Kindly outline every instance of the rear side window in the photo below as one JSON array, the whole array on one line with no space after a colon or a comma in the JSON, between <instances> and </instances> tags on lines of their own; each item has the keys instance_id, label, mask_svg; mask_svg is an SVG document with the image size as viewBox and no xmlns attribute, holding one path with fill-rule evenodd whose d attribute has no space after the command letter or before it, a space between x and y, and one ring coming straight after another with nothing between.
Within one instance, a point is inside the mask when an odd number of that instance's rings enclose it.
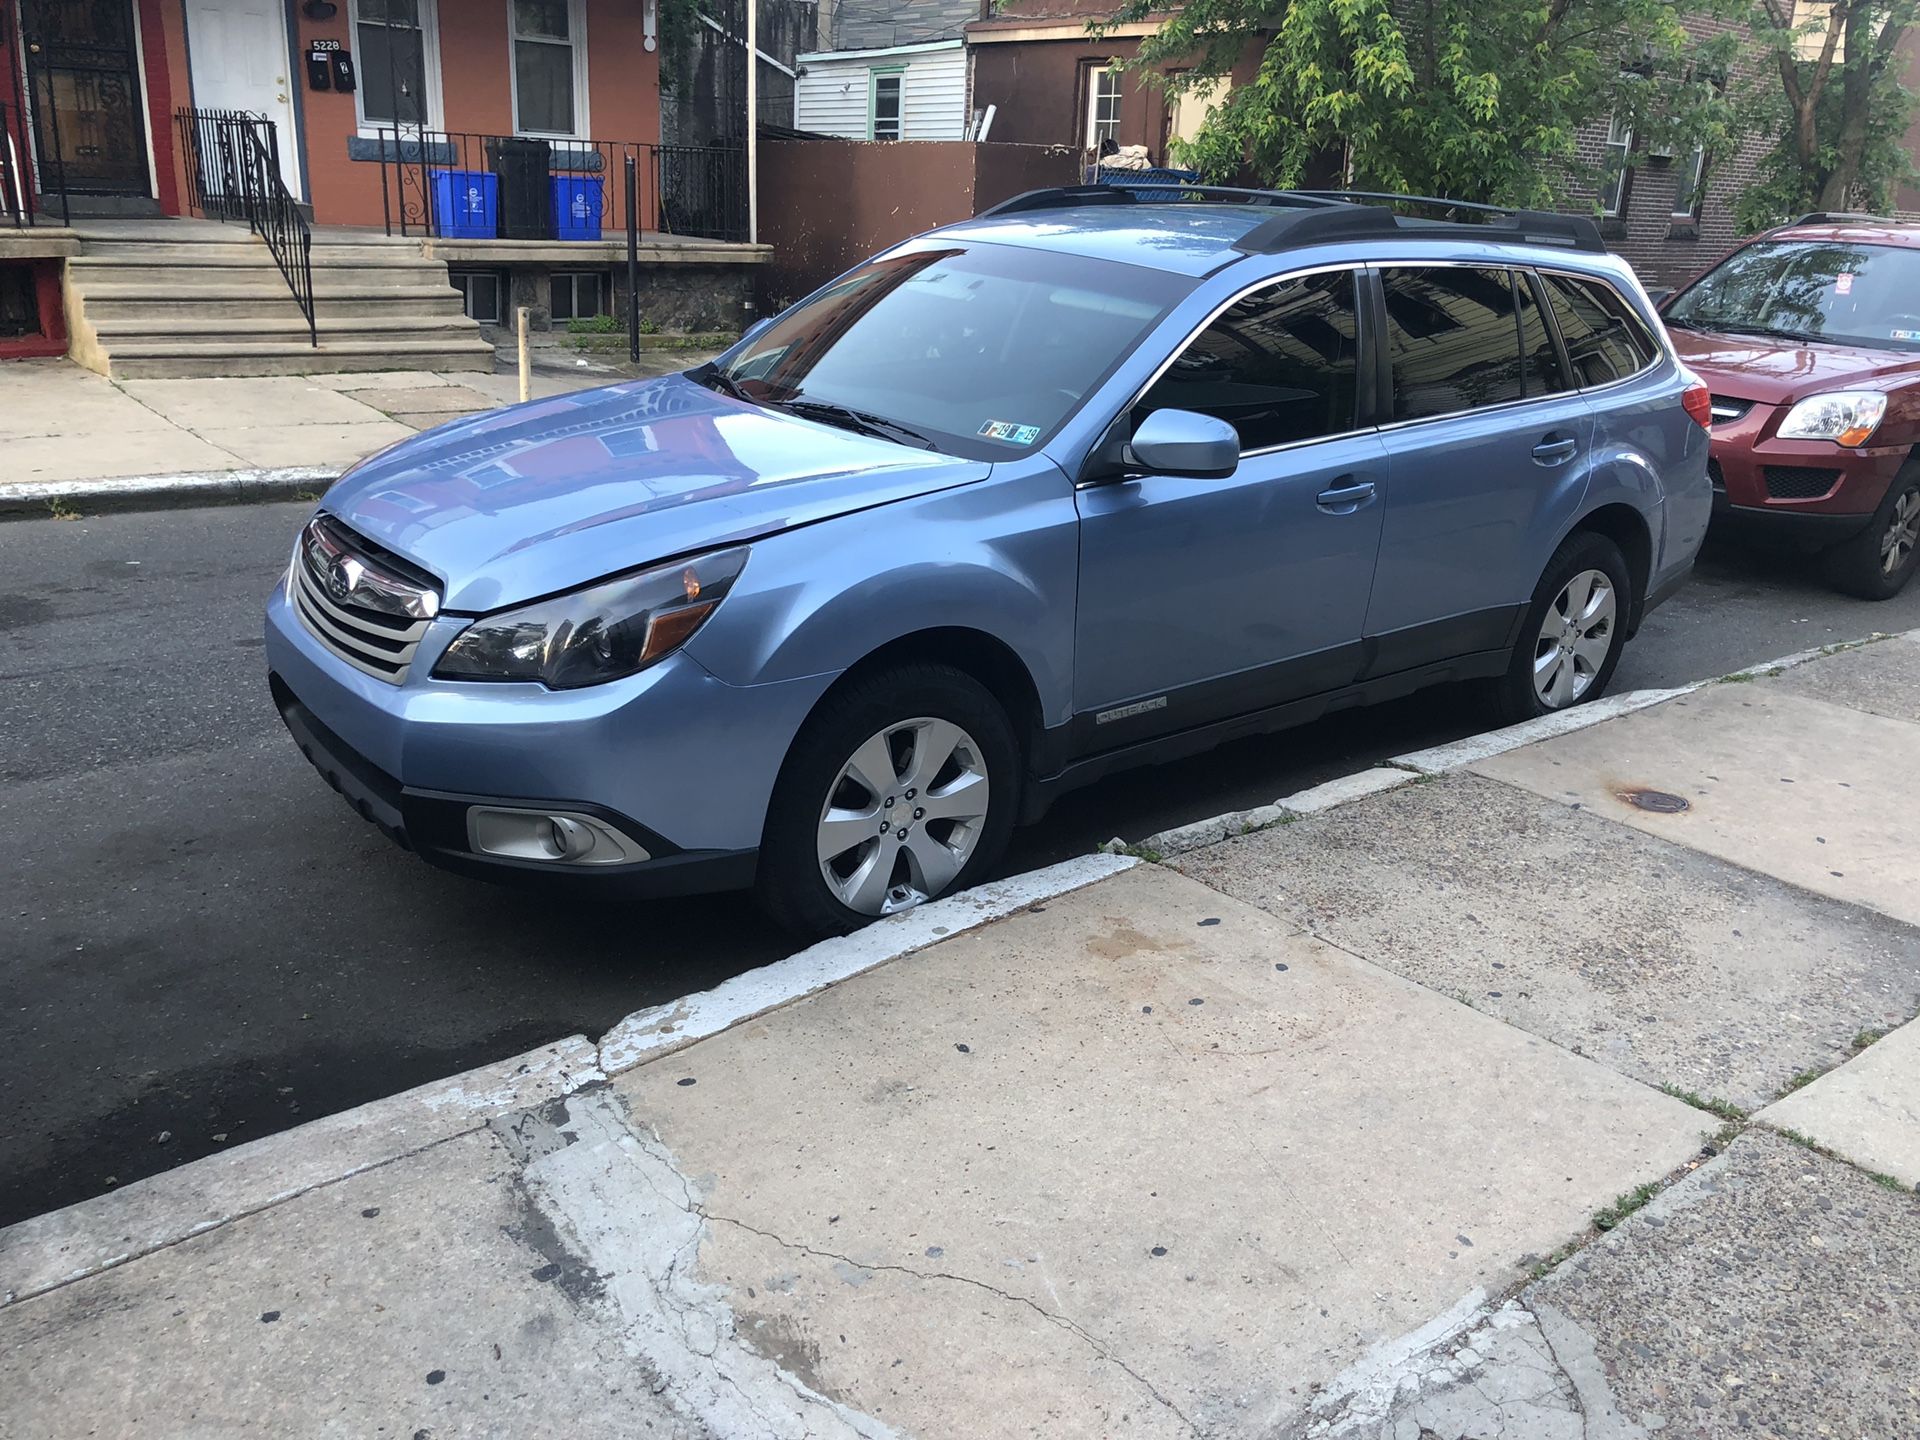
<instances>
[{"instance_id":1,"label":"rear side window","mask_svg":"<svg viewBox=\"0 0 1920 1440\"><path fill-rule=\"evenodd\" d=\"M1612 286L1602 281L1549 274L1542 276L1577 382L1584 387L1601 385L1633 375L1653 364L1660 347L1643 321Z\"/></svg>"},{"instance_id":2,"label":"rear side window","mask_svg":"<svg viewBox=\"0 0 1920 1440\"><path fill-rule=\"evenodd\" d=\"M1155 410L1169 408L1199 412L1227 421L1238 431L1243 452L1343 433L1354 429L1358 366L1355 279L1352 271L1336 271L1282 281L1235 302L1186 347L1134 408L1134 424Z\"/></svg>"},{"instance_id":3,"label":"rear side window","mask_svg":"<svg viewBox=\"0 0 1920 1440\"><path fill-rule=\"evenodd\" d=\"M1394 419L1404 421L1451 414L1522 399L1525 386L1513 284L1510 272L1500 268L1456 267L1388 267L1381 272L1387 318L1387 347L1392 368Z\"/></svg>"}]
</instances>

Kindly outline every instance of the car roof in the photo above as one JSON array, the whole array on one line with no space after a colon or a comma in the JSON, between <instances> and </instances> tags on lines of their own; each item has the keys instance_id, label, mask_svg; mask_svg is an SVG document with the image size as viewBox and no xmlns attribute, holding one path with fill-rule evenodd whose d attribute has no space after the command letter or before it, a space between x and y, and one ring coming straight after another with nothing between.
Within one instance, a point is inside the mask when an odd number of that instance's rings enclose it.
<instances>
[{"instance_id":1,"label":"car roof","mask_svg":"<svg viewBox=\"0 0 1920 1440\"><path fill-rule=\"evenodd\" d=\"M1790 224L1768 232L1757 238L1764 241L1849 242L1912 248L1920 248L1920 227L1888 220L1867 222L1848 222L1828 221Z\"/></svg>"},{"instance_id":2,"label":"car roof","mask_svg":"<svg viewBox=\"0 0 1920 1440\"><path fill-rule=\"evenodd\" d=\"M1149 181L1040 189L1018 195L974 217L931 233L1131 264L1200 279L1245 258L1344 242L1392 248L1401 255L1435 242L1503 251L1514 247L1604 257L1608 253L1591 218L1487 206L1433 198L1346 191L1255 191ZM1439 208L1445 218L1433 219L1403 212ZM1462 222L1461 212L1481 217Z\"/></svg>"},{"instance_id":3,"label":"car roof","mask_svg":"<svg viewBox=\"0 0 1920 1440\"><path fill-rule=\"evenodd\" d=\"M1199 278L1244 255L1235 245L1273 216L1273 210L1252 205L1147 203L1121 206L1085 205L984 216L945 227L936 233L1084 257L1142 265Z\"/></svg>"}]
</instances>

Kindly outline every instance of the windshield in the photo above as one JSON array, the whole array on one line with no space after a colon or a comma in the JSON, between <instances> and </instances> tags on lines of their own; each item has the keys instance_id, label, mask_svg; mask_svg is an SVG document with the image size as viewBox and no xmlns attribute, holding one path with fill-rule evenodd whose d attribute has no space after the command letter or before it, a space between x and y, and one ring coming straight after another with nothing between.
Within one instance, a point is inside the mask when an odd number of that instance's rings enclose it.
<instances>
[{"instance_id":1,"label":"windshield","mask_svg":"<svg viewBox=\"0 0 1920 1440\"><path fill-rule=\"evenodd\" d=\"M1790 339L1819 340L1887 348L1920 349L1920 249L1837 241L1758 243L1735 253L1673 300L1664 311L1667 323L1684 328L1725 332L1771 334Z\"/></svg>"},{"instance_id":2,"label":"windshield","mask_svg":"<svg viewBox=\"0 0 1920 1440\"><path fill-rule=\"evenodd\" d=\"M1132 265L1007 246L955 245L878 258L782 315L721 366L693 373L695 378L751 401L842 426L975 459L995 460L1027 452L1046 440L1193 281Z\"/></svg>"}]
</instances>

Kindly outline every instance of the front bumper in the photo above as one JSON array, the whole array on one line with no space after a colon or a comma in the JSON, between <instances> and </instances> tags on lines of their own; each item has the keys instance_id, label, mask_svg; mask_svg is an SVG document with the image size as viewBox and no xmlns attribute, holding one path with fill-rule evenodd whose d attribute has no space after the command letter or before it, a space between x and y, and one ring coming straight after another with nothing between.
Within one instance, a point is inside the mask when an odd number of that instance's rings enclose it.
<instances>
[{"instance_id":1,"label":"front bumper","mask_svg":"<svg viewBox=\"0 0 1920 1440\"><path fill-rule=\"evenodd\" d=\"M682 652L624 681L559 693L531 684L480 684L434 680L431 666L466 621L444 616L427 634L404 684L394 685L345 665L315 639L288 604L284 584L268 601L266 644L274 700L292 736L317 769L365 817L422 858L462 873L645 895L735 888L750 883L768 801L793 736L833 676L754 686L727 686ZM647 860L595 865L514 859L477 852L469 835L469 811L478 806L565 811L602 820L646 852Z\"/></svg>"},{"instance_id":2,"label":"front bumper","mask_svg":"<svg viewBox=\"0 0 1920 1440\"><path fill-rule=\"evenodd\" d=\"M1754 403L1742 416L1713 425L1711 447L1715 523L1725 527L1823 546L1844 540L1867 525L1911 451L1905 446L1847 449L1828 441L1781 440L1775 434L1786 408Z\"/></svg>"}]
</instances>

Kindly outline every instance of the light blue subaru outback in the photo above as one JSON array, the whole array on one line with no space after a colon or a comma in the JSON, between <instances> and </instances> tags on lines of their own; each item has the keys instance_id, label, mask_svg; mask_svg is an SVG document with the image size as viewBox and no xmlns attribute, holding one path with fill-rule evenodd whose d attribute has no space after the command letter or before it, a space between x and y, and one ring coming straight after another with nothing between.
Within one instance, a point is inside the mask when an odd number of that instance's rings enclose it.
<instances>
[{"instance_id":1,"label":"light blue subaru outback","mask_svg":"<svg viewBox=\"0 0 1920 1440\"><path fill-rule=\"evenodd\" d=\"M1036 192L898 246L833 282L696 370L510 408L423 434L370 459L328 491L266 613L272 691L299 747L364 816L429 860L468 873L661 893L753 887L776 918L810 935L842 932L980 879L1017 824L1098 777L1446 681L1477 681L1511 721L1599 696L1642 617L1685 579L1710 517L1707 392L1676 360L1641 288L1586 220L1528 212L1446 223L1359 199L1305 194L1093 187Z\"/></svg>"}]
</instances>

